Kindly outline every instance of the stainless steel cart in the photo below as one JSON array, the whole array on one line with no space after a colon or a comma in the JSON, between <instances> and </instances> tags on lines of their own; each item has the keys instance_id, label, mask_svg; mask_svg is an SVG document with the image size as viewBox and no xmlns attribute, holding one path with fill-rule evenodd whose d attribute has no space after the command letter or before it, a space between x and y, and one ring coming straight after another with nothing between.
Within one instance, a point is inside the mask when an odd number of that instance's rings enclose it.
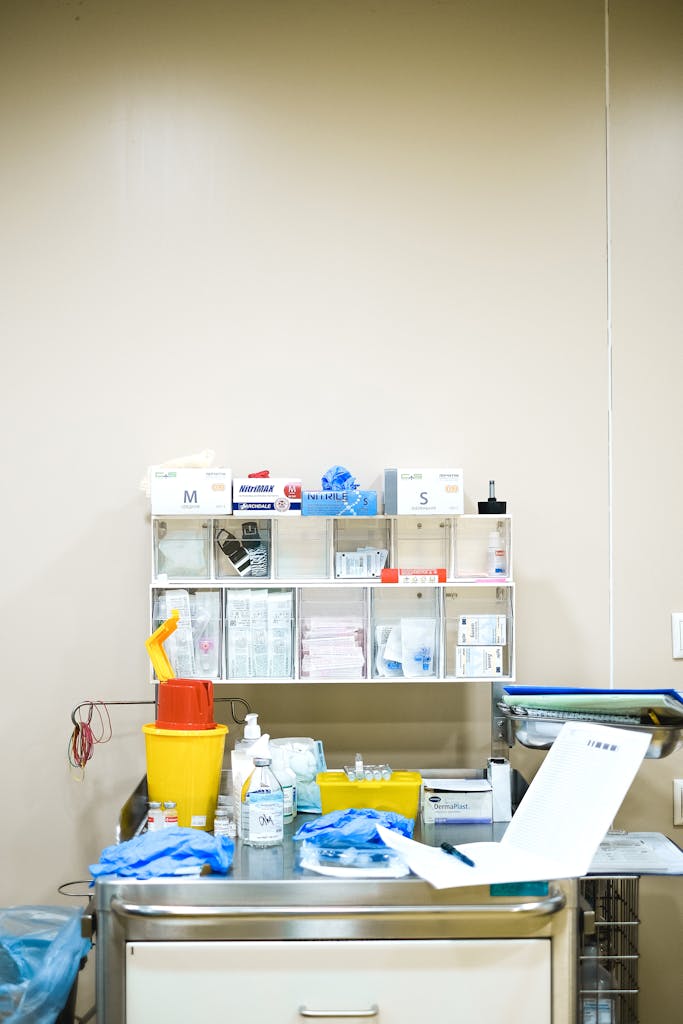
<instances>
[{"instance_id":1,"label":"stainless steel cart","mask_svg":"<svg viewBox=\"0 0 683 1024\"><path fill-rule=\"evenodd\" d=\"M487 886L437 891L419 878L339 880L299 869L290 827L283 846L257 850L238 843L230 875L186 880L98 880L95 895L98 1024L137 1024L163 1018L167 1024L194 1019L219 1019L221 1007L231 1020L262 1024L293 1024L310 1018L343 1019L368 1016L381 1024L413 1024L421 1019L462 1024L497 1024L516 1004L529 1024L575 1024L577 1011L578 885L575 880L503 888ZM498 839L505 826L466 826L469 841ZM459 840L457 827L433 827L424 841Z\"/></svg>"}]
</instances>

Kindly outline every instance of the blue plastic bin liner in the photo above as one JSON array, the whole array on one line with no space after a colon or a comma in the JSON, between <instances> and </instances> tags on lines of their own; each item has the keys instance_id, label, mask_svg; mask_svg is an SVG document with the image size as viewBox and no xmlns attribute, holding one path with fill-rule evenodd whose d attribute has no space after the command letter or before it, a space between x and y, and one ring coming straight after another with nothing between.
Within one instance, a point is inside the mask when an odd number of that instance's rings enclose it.
<instances>
[{"instance_id":1,"label":"blue plastic bin liner","mask_svg":"<svg viewBox=\"0 0 683 1024\"><path fill-rule=\"evenodd\" d=\"M66 1005L83 959L88 953L91 943L81 936L82 909L45 906L16 906L0 909L0 1020L5 1024L53 1024Z\"/></svg>"}]
</instances>

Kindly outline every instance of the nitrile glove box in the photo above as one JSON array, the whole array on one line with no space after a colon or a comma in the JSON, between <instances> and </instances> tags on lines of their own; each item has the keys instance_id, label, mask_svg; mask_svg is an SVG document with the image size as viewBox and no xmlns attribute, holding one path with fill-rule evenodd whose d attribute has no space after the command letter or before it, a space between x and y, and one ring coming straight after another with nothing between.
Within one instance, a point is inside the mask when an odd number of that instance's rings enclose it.
<instances>
[{"instance_id":1,"label":"nitrile glove box","mask_svg":"<svg viewBox=\"0 0 683 1024\"><path fill-rule=\"evenodd\" d=\"M423 783L421 811L423 824L473 823L490 823L493 819L493 796L491 783L484 779L425 779Z\"/></svg>"},{"instance_id":2,"label":"nitrile glove box","mask_svg":"<svg viewBox=\"0 0 683 1024\"><path fill-rule=\"evenodd\" d=\"M202 515L230 515L232 510L231 481L232 477L230 468L165 468L161 466L151 467L149 476L151 509L153 515L197 514Z\"/></svg>"},{"instance_id":3,"label":"nitrile glove box","mask_svg":"<svg viewBox=\"0 0 683 1024\"><path fill-rule=\"evenodd\" d=\"M233 479L232 494L232 507L234 515L256 515L261 514L272 515L299 516L301 512L302 480L295 478L254 477L237 478Z\"/></svg>"},{"instance_id":4,"label":"nitrile glove box","mask_svg":"<svg viewBox=\"0 0 683 1024\"><path fill-rule=\"evenodd\" d=\"M464 493L463 470L458 468L389 468L384 470L384 502L386 514L425 515L461 515L464 510Z\"/></svg>"},{"instance_id":5,"label":"nitrile glove box","mask_svg":"<svg viewBox=\"0 0 683 1024\"><path fill-rule=\"evenodd\" d=\"M377 514L377 494L374 490L354 490L342 491L302 490L302 516L373 516Z\"/></svg>"}]
</instances>

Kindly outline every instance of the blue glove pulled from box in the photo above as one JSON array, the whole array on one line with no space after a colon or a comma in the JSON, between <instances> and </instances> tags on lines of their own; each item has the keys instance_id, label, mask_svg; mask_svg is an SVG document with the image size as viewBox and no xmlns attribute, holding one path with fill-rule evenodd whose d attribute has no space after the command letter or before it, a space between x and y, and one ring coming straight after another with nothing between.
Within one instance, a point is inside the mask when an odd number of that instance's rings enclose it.
<instances>
[{"instance_id":1,"label":"blue glove pulled from box","mask_svg":"<svg viewBox=\"0 0 683 1024\"><path fill-rule=\"evenodd\" d=\"M355 490L359 489L359 485L356 479L347 468L338 465L330 467L321 479L321 486L324 491L340 491Z\"/></svg>"}]
</instances>

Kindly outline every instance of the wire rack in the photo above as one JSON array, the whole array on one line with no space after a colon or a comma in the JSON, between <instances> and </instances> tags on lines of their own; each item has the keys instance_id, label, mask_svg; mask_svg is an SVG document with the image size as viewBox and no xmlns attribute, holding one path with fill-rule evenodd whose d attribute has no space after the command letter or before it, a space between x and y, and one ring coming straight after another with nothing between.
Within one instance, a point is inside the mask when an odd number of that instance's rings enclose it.
<instances>
[{"instance_id":1,"label":"wire rack","mask_svg":"<svg viewBox=\"0 0 683 1024\"><path fill-rule=\"evenodd\" d=\"M588 877L580 880L580 894L593 911L595 919L595 931L592 935L590 928L584 928L579 968L579 986L580 1024L638 1024L638 926L638 896L639 878L632 876Z\"/></svg>"}]
</instances>

